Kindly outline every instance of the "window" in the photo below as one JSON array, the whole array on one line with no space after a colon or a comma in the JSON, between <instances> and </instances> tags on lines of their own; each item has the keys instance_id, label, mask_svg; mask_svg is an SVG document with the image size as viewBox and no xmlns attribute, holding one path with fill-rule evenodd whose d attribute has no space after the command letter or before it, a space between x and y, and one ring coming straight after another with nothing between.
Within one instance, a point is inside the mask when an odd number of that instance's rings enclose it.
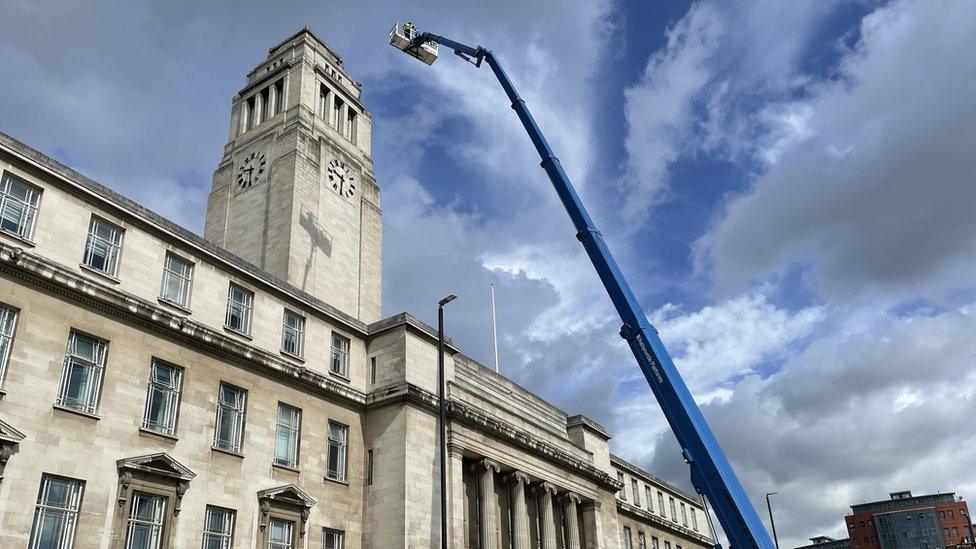
<instances>
[{"instance_id":1,"label":"window","mask_svg":"<svg viewBox=\"0 0 976 549\"><path fill-rule=\"evenodd\" d=\"M373 477L374 457L373 450L369 449L367 452L367 469L366 473L367 479L366 486L371 486L373 482Z\"/></svg>"},{"instance_id":2,"label":"window","mask_svg":"<svg viewBox=\"0 0 976 549\"><path fill-rule=\"evenodd\" d=\"M640 507L639 488L638 481L632 478L631 483L633 498L633 505Z\"/></svg>"},{"instance_id":3,"label":"window","mask_svg":"<svg viewBox=\"0 0 976 549\"><path fill-rule=\"evenodd\" d=\"M239 453L242 445L246 396L246 391L226 384L221 383L219 390L214 445L217 448Z\"/></svg>"},{"instance_id":4,"label":"window","mask_svg":"<svg viewBox=\"0 0 976 549\"><path fill-rule=\"evenodd\" d=\"M5 172L0 183L0 230L27 240L32 240L34 230L41 190Z\"/></svg>"},{"instance_id":5,"label":"window","mask_svg":"<svg viewBox=\"0 0 976 549\"><path fill-rule=\"evenodd\" d=\"M166 499L161 496L140 492L134 492L128 518L124 545L125 549L160 549L163 545L163 522L166 504Z\"/></svg>"},{"instance_id":6,"label":"window","mask_svg":"<svg viewBox=\"0 0 976 549\"><path fill-rule=\"evenodd\" d=\"M949 528L943 528L943 535L946 536L950 535L950 531Z\"/></svg>"},{"instance_id":7,"label":"window","mask_svg":"<svg viewBox=\"0 0 976 549\"><path fill-rule=\"evenodd\" d=\"M265 88L259 93L261 107L260 118L261 122L262 122L268 119L270 115L270 88Z\"/></svg>"},{"instance_id":8,"label":"window","mask_svg":"<svg viewBox=\"0 0 976 549\"><path fill-rule=\"evenodd\" d=\"M645 534L642 532L638 532L638 549L647 549L646 542Z\"/></svg>"},{"instance_id":9,"label":"window","mask_svg":"<svg viewBox=\"0 0 976 549\"><path fill-rule=\"evenodd\" d=\"M117 275L118 263L122 248L123 229L96 217L92 216L84 256L84 265L112 277Z\"/></svg>"},{"instance_id":10,"label":"window","mask_svg":"<svg viewBox=\"0 0 976 549\"><path fill-rule=\"evenodd\" d=\"M347 117L345 129L345 137L355 145L357 138L357 113L351 108L347 110Z\"/></svg>"},{"instance_id":11,"label":"window","mask_svg":"<svg viewBox=\"0 0 976 549\"><path fill-rule=\"evenodd\" d=\"M284 109L284 79L280 79L274 83L274 114L281 113Z\"/></svg>"},{"instance_id":12,"label":"window","mask_svg":"<svg viewBox=\"0 0 976 549\"><path fill-rule=\"evenodd\" d=\"M627 500L626 485L624 475L623 473L618 471L617 476L618 482L622 485L620 490L618 493L621 500L625 501Z\"/></svg>"},{"instance_id":13,"label":"window","mask_svg":"<svg viewBox=\"0 0 976 549\"><path fill-rule=\"evenodd\" d=\"M226 326L236 331L246 334L250 333L251 313L254 293L231 282L229 288L227 310L225 322Z\"/></svg>"},{"instance_id":14,"label":"window","mask_svg":"<svg viewBox=\"0 0 976 549\"><path fill-rule=\"evenodd\" d=\"M193 264L169 252L164 261L162 285L159 298L184 308L189 308Z\"/></svg>"},{"instance_id":15,"label":"window","mask_svg":"<svg viewBox=\"0 0 976 549\"><path fill-rule=\"evenodd\" d=\"M324 529L324 540L323 545L324 549L344 549L344 532L336 530Z\"/></svg>"},{"instance_id":16,"label":"window","mask_svg":"<svg viewBox=\"0 0 976 549\"><path fill-rule=\"evenodd\" d=\"M343 127L343 112L344 102L339 97L333 97L333 123L335 128L340 134L344 134Z\"/></svg>"},{"instance_id":17,"label":"window","mask_svg":"<svg viewBox=\"0 0 976 549\"><path fill-rule=\"evenodd\" d=\"M328 426L327 478L338 481L344 482L346 478L347 441L348 427L344 425L329 421Z\"/></svg>"},{"instance_id":18,"label":"window","mask_svg":"<svg viewBox=\"0 0 976 549\"><path fill-rule=\"evenodd\" d=\"M959 532L957 527L952 527L951 530L951 535L954 536L958 536Z\"/></svg>"},{"instance_id":19,"label":"window","mask_svg":"<svg viewBox=\"0 0 976 549\"><path fill-rule=\"evenodd\" d=\"M302 357L305 318L291 311L285 309L283 317L282 346L282 351L293 356L298 357Z\"/></svg>"},{"instance_id":20,"label":"window","mask_svg":"<svg viewBox=\"0 0 976 549\"><path fill-rule=\"evenodd\" d=\"M665 549L671 549L671 542L669 541L665 541Z\"/></svg>"},{"instance_id":21,"label":"window","mask_svg":"<svg viewBox=\"0 0 976 549\"><path fill-rule=\"evenodd\" d=\"M652 491L649 485L645 485L645 498L646 504L648 511L653 512L652 495Z\"/></svg>"},{"instance_id":22,"label":"window","mask_svg":"<svg viewBox=\"0 0 976 549\"><path fill-rule=\"evenodd\" d=\"M676 522L678 521L677 516L675 499L673 497L669 497L669 502L671 518L672 521Z\"/></svg>"},{"instance_id":23,"label":"window","mask_svg":"<svg viewBox=\"0 0 976 549\"><path fill-rule=\"evenodd\" d=\"M236 511L232 510L208 505L206 508L202 549L231 549L233 540L233 532L236 515Z\"/></svg>"},{"instance_id":24,"label":"window","mask_svg":"<svg viewBox=\"0 0 976 549\"><path fill-rule=\"evenodd\" d=\"M330 371L335 374L339 375L343 377L348 377L348 365L350 340L334 332L333 331L332 336L331 360Z\"/></svg>"},{"instance_id":25,"label":"window","mask_svg":"<svg viewBox=\"0 0 976 549\"><path fill-rule=\"evenodd\" d=\"M276 518L272 518L268 526L268 538L267 549L292 549L293 545L293 534L294 526L293 522Z\"/></svg>"},{"instance_id":26,"label":"window","mask_svg":"<svg viewBox=\"0 0 976 549\"><path fill-rule=\"evenodd\" d=\"M105 362L107 343L77 332L71 331L69 338L59 391L56 404L75 410L92 414L96 411L99 396L102 374Z\"/></svg>"},{"instance_id":27,"label":"window","mask_svg":"<svg viewBox=\"0 0 976 549\"><path fill-rule=\"evenodd\" d=\"M298 466L298 457L300 434L300 428L301 410L279 402L276 429L276 441L274 463L294 468Z\"/></svg>"},{"instance_id":28,"label":"window","mask_svg":"<svg viewBox=\"0 0 976 549\"><path fill-rule=\"evenodd\" d=\"M320 84L319 91L319 104L318 113L321 118L329 122L329 116L330 112L328 102L329 93L328 89L324 84Z\"/></svg>"},{"instance_id":29,"label":"window","mask_svg":"<svg viewBox=\"0 0 976 549\"><path fill-rule=\"evenodd\" d=\"M143 423L143 428L173 436L175 431L180 395L182 375L182 369L154 359L151 364Z\"/></svg>"},{"instance_id":30,"label":"window","mask_svg":"<svg viewBox=\"0 0 976 549\"><path fill-rule=\"evenodd\" d=\"M697 532L699 528L698 526L697 513L697 512L693 507L690 511L691 518L692 522L692 526L693 530Z\"/></svg>"},{"instance_id":31,"label":"window","mask_svg":"<svg viewBox=\"0 0 976 549\"><path fill-rule=\"evenodd\" d=\"M623 532L624 530L624 537L625 545L626 549L633 549L632 533L630 528L625 526Z\"/></svg>"},{"instance_id":32,"label":"window","mask_svg":"<svg viewBox=\"0 0 976 549\"><path fill-rule=\"evenodd\" d=\"M652 536L652 549L659 549L659 539L656 537Z\"/></svg>"},{"instance_id":33,"label":"window","mask_svg":"<svg viewBox=\"0 0 976 549\"><path fill-rule=\"evenodd\" d=\"M18 311L7 305L0 304L0 385L2 385L10 357L14 332L18 316Z\"/></svg>"},{"instance_id":34,"label":"window","mask_svg":"<svg viewBox=\"0 0 976 549\"><path fill-rule=\"evenodd\" d=\"M686 506L684 502L680 502L680 507L682 520L682 524L685 526L689 525L688 524L688 520Z\"/></svg>"},{"instance_id":35,"label":"window","mask_svg":"<svg viewBox=\"0 0 976 549\"><path fill-rule=\"evenodd\" d=\"M377 364L376 363L376 357L370 357L370 383L375 385L376 381L376 373L377 375L376 368Z\"/></svg>"},{"instance_id":36,"label":"window","mask_svg":"<svg viewBox=\"0 0 976 549\"><path fill-rule=\"evenodd\" d=\"M84 485L82 481L45 474L42 477L35 510L29 544L29 549L69 549L73 547L75 529Z\"/></svg>"},{"instance_id":37,"label":"window","mask_svg":"<svg viewBox=\"0 0 976 549\"><path fill-rule=\"evenodd\" d=\"M662 491L657 491L658 498L658 502L659 512L661 516L666 516L664 497Z\"/></svg>"},{"instance_id":38,"label":"window","mask_svg":"<svg viewBox=\"0 0 976 549\"><path fill-rule=\"evenodd\" d=\"M953 519L955 518L954 513L952 510L948 510L947 513L949 519Z\"/></svg>"}]
</instances>

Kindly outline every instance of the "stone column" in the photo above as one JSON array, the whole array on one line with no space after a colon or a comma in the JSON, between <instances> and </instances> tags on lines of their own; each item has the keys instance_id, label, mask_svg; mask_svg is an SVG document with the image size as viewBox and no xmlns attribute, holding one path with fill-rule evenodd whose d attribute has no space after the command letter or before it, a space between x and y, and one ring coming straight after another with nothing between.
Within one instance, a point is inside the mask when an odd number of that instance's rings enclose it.
<instances>
[{"instance_id":1,"label":"stone column","mask_svg":"<svg viewBox=\"0 0 976 549\"><path fill-rule=\"evenodd\" d=\"M481 549L498 549L497 528L498 517L496 515L495 503L496 499L494 479L494 474L500 471L498 463L486 458L477 463L475 467L479 474L479 493L480 545Z\"/></svg>"},{"instance_id":2,"label":"stone column","mask_svg":"<svg viewBox=\"0 0 976 549\"><path fill-rule=\"evenodd\" d=\"M250 109L247 100L242 100L240 104L240 116L239 133L243 133L250 129L249 125Z\"/></svg>"},{"instance_id":3,"label":"stone column","mask_svg":"<svg viewBox=\"0 0 976 549\"><path fill-rule=\"evenodd\" d=\"M573 492L567 492L560 497L563 507L563 513L566 549L581 549L577 509L577 505L581 502L581 498Z\"/></svg>"},{"instance_id":4,"label":"stone column","mask_svg":"<svg viewBox=\"0 0 976 549\"><path fill-rule=\"evenodd\" d=\"M556 487L547 482L542 482L534 487L538 502L540 522L540 529L542 544L542 549L558 549L557 536L555 525L553 506L553 496L556 492Z\"/></svg>"},{"instance_id":5,"label":"stone column","mask_svg":"<svg viewBox=\"0 0 976 549\"><path fill-rule=\"evenodd\" d=\"M585 541L585 545L582 549L600 549L600 539L602 532L599 516L601 505L599 501L588 501L582 504L582 513Z\"/></svg>"},{"instance_id":6,"label":"stone column","mask_svg":"<svg viewBox=\"0 0 976 549\"><path fill-rule=\"evenodd\" d=\"M528 509L525 496L525 488L529 481L528 476L519 471L514 471L507 478L510 488L513 501L511 508L512 518L512 549L530 549L530 538Z\"/></svg>"},{"instance_id":7,"label":"stone column","mask_svg":"<svg viewBox=\"0 0 976 549\"><path fill-rule=\"evenodd\" d=\"M327 95L325 105L325 111L324 118L329 126L335 127L335 125L332 120L333 120L333 108L335 96L335 92L330 91Z\"/></svg>"},{"instance_id":8,"label":"stone column","mask_svg":"<svg viewBox=\"0 0 976 549\"><path fill-rule=\"evenodd\" d=\"M463 471L463 448L454 443L448 442L448 479L449 493L448 510L449 532L449 547L465 547L465 533L464 503L465 497Z\"/></svg>"}]
</instances>

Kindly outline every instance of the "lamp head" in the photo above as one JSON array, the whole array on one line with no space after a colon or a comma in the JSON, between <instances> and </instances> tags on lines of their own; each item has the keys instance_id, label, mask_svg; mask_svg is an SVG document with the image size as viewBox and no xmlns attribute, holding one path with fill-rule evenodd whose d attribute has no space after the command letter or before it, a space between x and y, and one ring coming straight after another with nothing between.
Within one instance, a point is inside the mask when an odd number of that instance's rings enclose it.
<instances>
[{"instance_id":1,"label":"lamp head","mask_svg":"<svg viewBox=\"0 0 976 549\"><path fill-rule=\"evenodd\" d=\"M439 305L442 307L452 301L456 299L457 299L457 295L451 294L444 298L439 301Z\"/></svg>"}]
</instances>

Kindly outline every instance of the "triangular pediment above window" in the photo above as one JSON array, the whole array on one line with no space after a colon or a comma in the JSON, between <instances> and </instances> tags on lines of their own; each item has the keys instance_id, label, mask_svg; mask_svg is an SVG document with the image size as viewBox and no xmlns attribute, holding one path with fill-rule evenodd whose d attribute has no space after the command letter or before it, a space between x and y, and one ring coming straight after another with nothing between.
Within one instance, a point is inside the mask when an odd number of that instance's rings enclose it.
<instances>
[{"instance_id":1,"label":"triangular pediment above window","mask_svg":"<svg viewBox=\"0 0 976 549\"><path fill-rule=\"evenodd\" d=\"M16 444L23 440L26 435L15 428L11 425L0 419L0 443Z\"/></svg>"},{"instance_id":2,"label":"triangular pediment above window","mask_svg":"<svg viewBox=\"0 0 976 549\"><path fill-rule=\"evenodd\" d=\"M257 494L259 500L269 500L276 503L286 503L304 508L312 508L316 503L313 498L293 484L283 486L259 491Z\"/></svg>"},{"instance_id":3,"label":"triangular pediment above window","mask_svg":"<svg viewBox=\"0 0 976 549\"><path fill-rule=\"evenodd\" d=\"M162 476L188 482L196 476L191 470L174 459L165 453L157 453L148 455L121 459L117 461L117 466L120 472L127 471L138 471L146 474Z\"/></svg>"}]
</instances>

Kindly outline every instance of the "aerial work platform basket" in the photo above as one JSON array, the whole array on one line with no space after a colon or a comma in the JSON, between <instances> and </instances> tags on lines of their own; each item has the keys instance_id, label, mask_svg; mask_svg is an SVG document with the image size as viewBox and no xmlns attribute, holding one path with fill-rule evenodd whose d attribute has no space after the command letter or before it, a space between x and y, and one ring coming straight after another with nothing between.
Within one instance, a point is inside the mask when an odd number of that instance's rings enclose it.
<instances>
[{"instance_id":1,"label":"aerial work platform basket","mask_svg":"<svg viewBox=\"0 0 976 549\"><path fill-rule=\"evenodd\" d=\"M438 57L438 44L433 41L425 41L422 43L415 43L414 39L421 34L417 28L410 22L396 22L390 31L389 36L389 43L393 46L416 58L430 66Z\"/></svg>"}]
</instances>

